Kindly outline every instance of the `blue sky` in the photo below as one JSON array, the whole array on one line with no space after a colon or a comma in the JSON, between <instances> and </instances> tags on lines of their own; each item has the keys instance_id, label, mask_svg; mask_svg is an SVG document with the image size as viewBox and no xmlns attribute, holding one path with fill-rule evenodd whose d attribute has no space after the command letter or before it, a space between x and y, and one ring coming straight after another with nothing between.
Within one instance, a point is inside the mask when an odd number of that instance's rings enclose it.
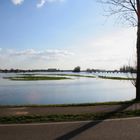
<instances>
[{"instance_id":1,"label":"blue sky","mask_svg":"<svg viewBox=\"0 0 140 140\"><path fill-rule=\"evenodd\" d=\"M72 69L76 66L81 66L82 69L92 68L111 69L117 69L124 64L128 64L134 52L136 35L135 37L135 29L128 26L118 24L117 19L112 17L110 18L106 17L103 5L95 0L5 0L0 2L0 68L9 68L32 69L44 69L51 68L68 69Z\"/></svg>"}]
</instances>

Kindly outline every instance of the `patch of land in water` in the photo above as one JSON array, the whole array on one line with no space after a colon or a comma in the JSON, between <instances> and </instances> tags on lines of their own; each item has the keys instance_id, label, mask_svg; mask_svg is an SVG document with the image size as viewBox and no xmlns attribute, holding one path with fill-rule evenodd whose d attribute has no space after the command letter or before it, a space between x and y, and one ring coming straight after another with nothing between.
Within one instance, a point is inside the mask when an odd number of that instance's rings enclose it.
<instances>
[{"instance_id":1,"label":"patch of land in water","mask_svg":"<svg viewBox=\"0 0 140 140\"><path fill-rule=\"evenodd\" d=\"M13 80L20 81L31 81L44 80L63 80L70 79L72 78L64 77L59 77L45 76L34 76L31 75L27 76L19 76L15 77L17 76L13 77L5 77L3 78Z\"/></svg>"},{"instance_id":2,"label":"patch of land in water","mask_svg":"<svg viewBox=\"0 0 140 140\"><path fill-rule=\"evenodd\" d=\"M117 80L135 80L135 78L125 77L119 77L105 76L99 76L101 75L97 76L93 75L92 77L92 75L88 75L74 74L19 74L21 75L30 76L41 75L45 75L58 76L65 76L63 77L67 76L68 79L69 75L71 77L79 77L92 78L98 78L96 77L103 79Z\"/></svg>"},{"instance_id":3,"label":"patch of land in water","mask_svg":"<svg viewBox=\"0 0 140 140\"><path fill-rule=\"evenodd\" d=\"M20 76L17 76L13 77L15 76L11 77L4 77L2 78L11 80L20 81L30 81L45 80L59 80L72 79L71 76L78 77L84 77L91 78L95 78L95 76L88 76L84 75L72 74L43 74L45 75L39 74L20 74Z\"/></svg>"},{"instance_id":4,"label":"patch of land in water","mask_svg":"<svg viewBox=\"0 0 140 140\"><path fill-rule=\"evenodd\" d=\"M127 78L123 77L116 77L104 76L98 76L99 78L104 79L117 80L135 80L135 78L132 78L126 77Z\"/></svg>"},{"instance_id":5,"label":"patch of land in water","mask_svg":"<svg viewBox=\"0 0 140 140\"><path fill-rule=\"evenodd\" d=\"M95 78L95 76L88 75L90 76L86 75L74 74L48 74L50 75L63 76L67 76L80 77L84 77L91 78Z\"/></svg>"},{"instance_id":6,"label":"patch of land in water","mask_svg":"<svg viewBox=\"0 0 140 140\"><path fill-rule=\"evenodd\" d=\"M96 78L96 76L92 75L94 76L90 75L86 75L74 74L43 74L45 75L39 74L20 74L20 76L6 77L2 77L5 79L20 81L30 81L45 80L60 80L71 79L71 77L79 77L92 78ZM103 76L97 76L99 78L103 79L118 80L135 80L135 78L123 77L119 77Z\"/></svg>"}]
</instances>

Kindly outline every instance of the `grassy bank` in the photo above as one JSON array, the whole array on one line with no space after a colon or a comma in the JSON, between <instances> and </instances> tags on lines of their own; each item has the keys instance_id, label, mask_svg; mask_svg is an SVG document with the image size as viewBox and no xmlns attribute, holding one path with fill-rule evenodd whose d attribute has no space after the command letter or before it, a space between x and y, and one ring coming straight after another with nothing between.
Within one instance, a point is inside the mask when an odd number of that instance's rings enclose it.
<instances>
[{"instance_id":1,"label":"grassy bank","mask_svg":"<svg viewBox=\"0 0 140 140\"><path fill-rule=\"evenodd\" d=\"M16 107L81 107L79 106L83 107L88 106L93 106L108 105L120 105L129 104L133 103L131 104L136 103L140 103L140 101L136 101L132 100L131 101L127 101L113 102L107 102L93 103L86 103L72 104L57 104L43 105L36 104L26 105L27 104L23 105L0 105L0 108L9 107L9 108Z\"/></svg>"},{"instance_id":2,"label":"grassy bank","mask_svg":"<svg viewBox=\"0 0 140 140\"><path fill-rule=\"evenodd\" d=\"M0 122L1 124L16 123L26 123L43 122L53 122L70 121L77 121L94 120L102 120L116 118L121 118L132 117L136 117L140 116L140 110L135 110L137 111L126 111L113 114L109 113L100 113L92 114L94 113L86 114L78 114L74 115L72 114L62 115L64 114L60 115L53 115L41 116L37 115L27 116L12 116L4 117L0 117Z\"/></svg>"},{"instance_id":3,"label":"grassy bank","mask_svg":"<svg viewBox=\"0 0 140 140\"><path fill-rule=\"evenodd\" d=\"M133 104L140 103L140 102L132 101L129 101L125 102L111 102L88 104L75 104L57 105L37 105L13 106L0 106L0 108L9 107L7 108L13 107L14 109L20 107L56 107L74 107L83 106L81 107L90 106L98 106L107 105L111 107L113 105L123 105L119 107L122 109L117 108L119 109L116 110L107 112L102 111L98 112L92 112L86 113L80 112L82 113L73 114L72 112L67 114L47 114L49 115L45 114L38 113L38 115L29 114L27 115L23 115L5 116L1 116L0 118L0 122L1 124L14 123L24 123L45 122L53 122L70 121L76 121L93 120L101 120L113 118L120 118L131 117L135 117L140 116L140 110L131 110L127 111L123 109L125 109L129 106ZM50 108L52 109L54 108Z\"/></svg>"}]
</instances>

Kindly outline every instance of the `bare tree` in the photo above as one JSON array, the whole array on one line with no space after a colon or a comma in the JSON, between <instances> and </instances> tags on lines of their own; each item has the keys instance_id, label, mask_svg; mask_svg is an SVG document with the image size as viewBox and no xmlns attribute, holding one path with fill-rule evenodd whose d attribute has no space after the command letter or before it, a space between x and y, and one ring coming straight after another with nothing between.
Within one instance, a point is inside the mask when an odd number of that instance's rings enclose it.
<instances>
[{"instance_id":1,"label":"bare tree","mask_svg":"<svg viewBox=\"0 0 140 140\"><path fill-rule=\"evenodd\" d=\"M101 0L101 2L108 5L108 7L110 15L112 15L116 14L121 18L125 20L127 22L134 26L137 26L137 37L136 48L136 52L137 68L136 85L136 100L140 100L140 0Z\"/></svg>"},{"instance_id":2,"label":"bare tree","mask_svg":"<svg viewBox=\"0 0 140 140\"><path fill-rule=\"evenodd\" d=\"M133 53L131 60L129 60L129 62L128 66L132 68L130 71L130 72L127 76L130 78L132 78L131 82L136 88L136 78L137 66L136 55L136 51L134 51L134 55ZM132 62L131 63L131 61L132 61Z\"/></svg>"}]
</instances>

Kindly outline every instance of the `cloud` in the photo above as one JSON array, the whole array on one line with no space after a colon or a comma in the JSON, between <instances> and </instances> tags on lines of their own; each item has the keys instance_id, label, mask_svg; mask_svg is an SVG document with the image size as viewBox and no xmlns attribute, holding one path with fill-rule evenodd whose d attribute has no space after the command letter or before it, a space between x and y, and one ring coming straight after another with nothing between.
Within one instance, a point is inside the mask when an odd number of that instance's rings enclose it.
<instances>
[{"instance_id":1,"label":"cloud","mask_svg":"<svg viewBox=\"0 0 140 140\"><path fill-rule=\"evenodd\" d=\"M41 8L42 7L47 3L60 2L66 1L64 0L39 0L39 1L36 6L37 8ZM23 0L11 0L11 2L15 5L20 5L25 1Z\"/></svg>"},{"instance_id":2,"label":"cloud","mask_svg":"<svg viewBox=\"0 0 140 140\"><path fill-rule=\"evenodd\" d=\"M10 69L11 68L28 69L41 69L54 67L57 68L65 68L66 65L70 66L69 60L70 60L75 56L73 52L71 51L59 49L49 49L43 50L27 49L23 50L11 49L2 49L0 52L0 64L2 69L6 68Z\"/></svg>"},{"instance_id":3,"label":"cloud","mask_svg":"<svg viewBox=\"0 0 140 140\"><path fill-rule=\"evenodd\" d=\"M18 50L10 49L12 50L7 50L3 48L0 52L0 64L2 68L12 68L10 67L17 68L30 69L56 67L62 69L73 69L75 66L80 65L82 69L90 68L109 69L118 69L125 64L126 65L130 64L130 61L132 54L134 58L136 56L133 53L135 48L136 42L136 30L132 28L127 28L129 29L121 29L117 31L115 30L107 33L100 36L95 37L91 37L87 39L81 41L76 44L76 43L73 44L69 47L68 45L69 50L59 49L48 49L44 50L30 49L21 50L17 49ZM132 59L132 63L133 61L135 59Z\"/></svg>"},{"instance_id":4,"label":"cloud","mask_svg":"<svg viewBox=\"0 0 140 140\"><path fill-rule=\"evenodd\" d=\"M66 50L56 50L58 49L53 50L49 50L37 51L33 49L26 49L28 50L18 51L14 51L14 50L9 53L11 56L18 56L34 58L35 60L35 58L40 59L47 59L51 60L55 59L59 59L69 56L73 55L75 53L70 52Z\"/></svg>"},{"instance_id":5,"label":"cloud","mask_svg":"<svg viewBox=\"0 0 140 140\"><path fill-rule=\"evenodd\" d=\"M41 8L43 5L44 7L44 5L46 2L46 0L39 0L41 1L37 4L37 8Z\"/></svg>"},{"instance_id":6,"label":"cloud","mask_svg":"<svg viewBox=\"0 0 140 140\"><path fill-rule=\"evenodd\" d=\"M24 1L25 0L11 0L14 5L21 5Z\"/></svg>"},{"instance_id":7,"label":"cloud","mask_svg":"<svg viewBox=\"0 0 140 140\"><path fill-rule=\"evenodd\" d=\"M20 56L28 56L35 55L37 52L35 50L31 49L26 49L28 50L18 51L13 51L15 50L11 51L10 55L11 53L11 55Z\"/></svg>"},{"instance_id":8,"label":"cloud","mask_svg":"<svg viewBox=\"0 0 140 140\"><path fill-rule=\"evenodd\" d=\"M47 3L59 2L63 2L65 0L40 0L38 4L37 5L36 4L37 8L41 8L42 7Z\"/></svg>"},{"instance_id":9,"label":"cloud","mask_svg":"<svg viewBox=\"0 0 140 140\"><path fill-rule=\"evenodd\" d=\"M85 69L89 67L92 68L111 69L118 69L122 66L124 65L128 65L131 63L133 64L135 56L136 37L136 29L132 28L121 28L118 30L114 30L107 33L103 34L99 36L95 36L87 38L84 39L77 43L77 41L73 46L73 50L72 50L76 55L71 59L75 61L73 62L76 63L77 61L78 66L80 63L82 68L83 66Z\"/></svg>"}]
</instances>

